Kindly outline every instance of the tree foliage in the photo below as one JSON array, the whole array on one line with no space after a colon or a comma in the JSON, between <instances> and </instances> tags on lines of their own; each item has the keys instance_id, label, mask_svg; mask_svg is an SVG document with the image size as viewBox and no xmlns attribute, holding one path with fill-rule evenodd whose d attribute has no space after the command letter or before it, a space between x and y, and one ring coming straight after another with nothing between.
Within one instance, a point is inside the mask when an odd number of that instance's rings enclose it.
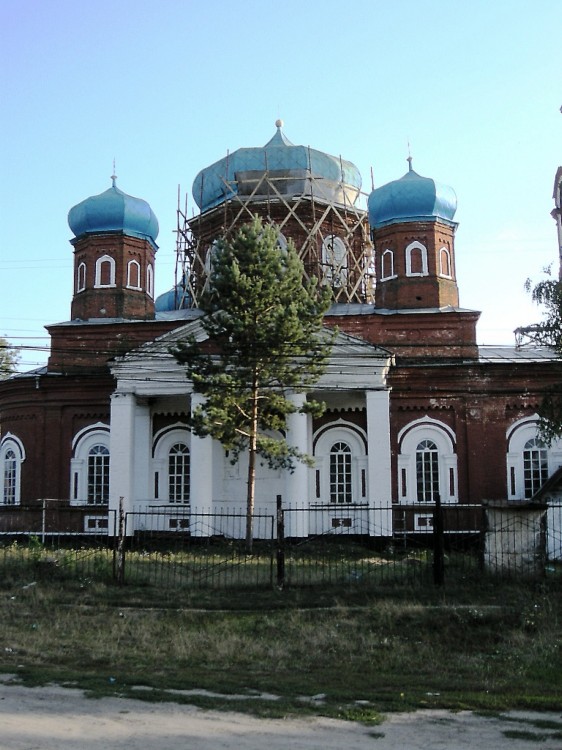
<instances>
[{"instance_id":1,"label":"tree foliage","mask_svg":"<svg viewBox=\"0 0 562 750\"><path fill-rule=\"evenodd\" d=\"M6 339L0 336L0 380L5 379L15 372L20 357L14 347L10 346Z\"/></svg>"},{"instance_id":2,"label":"tree foliage","mask_svg":"<svg viewBox=\"0 0 562 750\"><path fill-rule=\"evenodd\" d=\"M562 358L562 282L558 279L552 278L550 266L544 270L547 277L539 282L533 287L531 281L527 279L526 288L531 294L532 300L543 308L543 320L524 329L531 339L538 345L551 348ZM539 408L539 423L538 427L539 437L549 446L554 440L562 435L562 382L545 388L542 402Z\"/></svg>"},{"instance_id":3,"label":"tree foliage","mask_svg":"<svg viewBox=\"0 0 562 750\"><path fill-rule=\"evenodd\" d=\"M256 456L260 456L273 468L294 469L295 461L311 462L310 458L278 436L285 431L287 415L299 411L321 414L324 405L308 400L299 410L289 397L291 393L307 391L324 371L333 338L322 330L323 315L329 306L331 296L328 288L319 289L315 280L305 281L302 264L291 242L285 250L278 245L279 230L256 219L241 227L232 240L220 239L213 251L209 284L199 306L206 314L201 321L208 338L201 342L192 337L179 343L172 353L185 366L194 390L205 398L203 405L192 410L189 420L190 429L198 436L211 436L221 442L234 464L247 449L248 460L246 544L252 547L252 518L254 506Z\"/></svg>"}]
</instances>

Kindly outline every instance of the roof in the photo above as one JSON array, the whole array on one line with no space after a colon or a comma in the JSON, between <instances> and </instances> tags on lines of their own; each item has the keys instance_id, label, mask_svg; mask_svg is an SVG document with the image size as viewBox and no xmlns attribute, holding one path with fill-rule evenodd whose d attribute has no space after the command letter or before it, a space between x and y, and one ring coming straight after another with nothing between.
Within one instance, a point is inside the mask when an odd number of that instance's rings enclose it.
<instances>
[{"instance_id":1,"label":"roof","mask_svg":"<svg viewBox=\"0 0 562 750\"><path fill-rule=\"evenodd\" d=\"M79 327L117 324L138 325L145 325L153 322L174 320L181 321L188 321L202 316L202 311L196 308L184 309L156 312L154 320L115 318L91 318L86 320L76 319L70 321L54 323L47 326L49 330L53 328L61 327L74 326Z\"/></svg>"},{"instance_id":2,"label":"roof","mask_svg":"<svg viewBox=\"0 0 562 750\"><path fill-rule=\"evenodd\" d=\"M544 347L532 347L527 348L504 346L479 346L479 361L483 363L498 364L502 364L532 362L545 362L562 361L554 350Z\"/></svg>"},{"instance_id":3,"label":"roof","mask_svg":"<svg viewBox=\"0 0 562 750\"><path fill-rule=\"evenodd\" d=\"M326 314L328 316L337 316L341 317L363 315L379 315L383 316L402 315L433 314L446 314L464 312L477 313L479 312L470 309L450 306L446 306L441 308L400 308L396 309L384 308L377 308L375 305L367 303L334 303L329 309Z\"/></svg>"}]
</instances>

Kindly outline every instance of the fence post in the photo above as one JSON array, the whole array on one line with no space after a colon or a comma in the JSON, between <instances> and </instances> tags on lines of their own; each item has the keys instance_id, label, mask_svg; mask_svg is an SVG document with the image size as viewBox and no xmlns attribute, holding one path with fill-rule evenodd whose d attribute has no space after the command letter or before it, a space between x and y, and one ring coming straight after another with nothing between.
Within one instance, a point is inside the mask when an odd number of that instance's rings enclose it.
<instances>
[{"instance_id":1,"label":"fence post","mask_svg":"<svg viewBox=\"0 0 562 750\"><path fill-rule=\"evenodd\" d=\"M45 543L46 529L46 505L47 501L46 498L43 498L42 503L42 523L41 542L44 546Z\"/></svg>"},{"instance_id":2,"label":"fence post","mask_svg":"<svg viewBox=\"0 0 562 750\"><path fill-rule=\"evenodd\" d=\"M279 589L283 589L285 578L285 535L284 512L282 508L282 499L281 495L277 495L277 513L276 517L277 523L277 586Z\"/></svg>"},{"instance_id":3,"label":"fence post","mask_svg":"<svg viewBox=\"0 0 562 750\"><path fill-rule=\"evenodd\" d=\"M119 585L123 585L125 581L125 556L126 520L124 510L124 498L120 496L119 501L118 537L117 554L117 581Z\"/></svg>"},{"instance_id":4,"label":"fence post","mask_svg":"<svg viewBox=\"0 0 562 750\"><path fill-rule=\"evenodd\" d=\"M444 583L444 536L443 511L439 492L435 497L435 506L433 516L433 540L434 544L433 555L433 572L434 584L441 587Z\"/></svg>"}]
</instances>

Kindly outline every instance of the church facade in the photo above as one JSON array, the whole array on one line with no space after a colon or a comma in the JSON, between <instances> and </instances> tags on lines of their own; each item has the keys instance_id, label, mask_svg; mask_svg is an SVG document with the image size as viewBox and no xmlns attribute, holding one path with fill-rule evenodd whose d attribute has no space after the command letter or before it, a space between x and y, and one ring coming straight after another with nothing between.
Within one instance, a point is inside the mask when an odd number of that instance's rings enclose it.
<instances>
[{"instance_id":1,"label":"church facade","mask_svg":"<svg viewBox=\"0 0 562 750\"><path fill-rule=\"evenodd\" d=\"M546 447L537 436L537 412L544 388L562 377L562 364L545 349L529 347L479 347L475 336L479 312L460 307L455 257L455 191L409 169L403 176L370 192L366 209L361 207L361 175L352 163L289 142L279 120L273 137L264 147L240 149L199 172L192 189L200 213L184 222L179 241L183 261L181 277L170 291L155 299L158 223L148 203L120 191L114 179L109 189L74 206L69 214L74 260L70 321L46 326L52 340L48 366L0 382L0 468L3 478L0 504L14 510L47 502L54 508L78 508L75 532L111 528L107 515L123 509L131 515L130 534L149 521L163 531L187 528L193 534L243 536L242 528L219 520L245 504L245 459L232 464L220 443L190 434L185 419L201 400L169 349L188 333L203 337L198 302L212 268L214 243L256 215L278 227L280 252L290 239L295 245L308 275L331 287L334 301L325 318L325 327L339 329L326 371L310 394L292 394L297 404L308 397L322 399L328 408L320 419L296 412L288 418L284 438L314 459L314 466L297 465L293 473L258 467L256 511L273 512L278 495L286 505L302 509L288 534L300 536L326 532L343 524L359 533L388 537L399 531L424 532L437 497L446 506L529 500L562 464L562 442ZM560 187L562 172L558 169L554 213L560 231Z\"/></svg>"}]
</instances>

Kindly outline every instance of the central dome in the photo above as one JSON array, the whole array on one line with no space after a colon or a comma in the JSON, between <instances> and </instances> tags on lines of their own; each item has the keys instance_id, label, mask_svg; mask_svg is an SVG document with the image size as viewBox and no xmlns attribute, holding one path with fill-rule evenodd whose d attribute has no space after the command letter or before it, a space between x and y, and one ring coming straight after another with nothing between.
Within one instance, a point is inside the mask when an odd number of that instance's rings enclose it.
<instances>
[{"instance_id":1,"label":"central dome","mask_svg":"<svg viewBox=\"0 0 562 750\"><path fill-rule=\"evenodd\" d=\"M307 194L326 201L354 203L361 189L361 176L356 166L350 162L308 147L295 145L288 140L282 130L283 122L278 119L276 123L277 131L268 143L262 148L241 148L199 172L193 184L193 197L201 211L206 211L238 195L252 199L277 198L281 195L290 197Z\"/></svg>"}]
</instances>

